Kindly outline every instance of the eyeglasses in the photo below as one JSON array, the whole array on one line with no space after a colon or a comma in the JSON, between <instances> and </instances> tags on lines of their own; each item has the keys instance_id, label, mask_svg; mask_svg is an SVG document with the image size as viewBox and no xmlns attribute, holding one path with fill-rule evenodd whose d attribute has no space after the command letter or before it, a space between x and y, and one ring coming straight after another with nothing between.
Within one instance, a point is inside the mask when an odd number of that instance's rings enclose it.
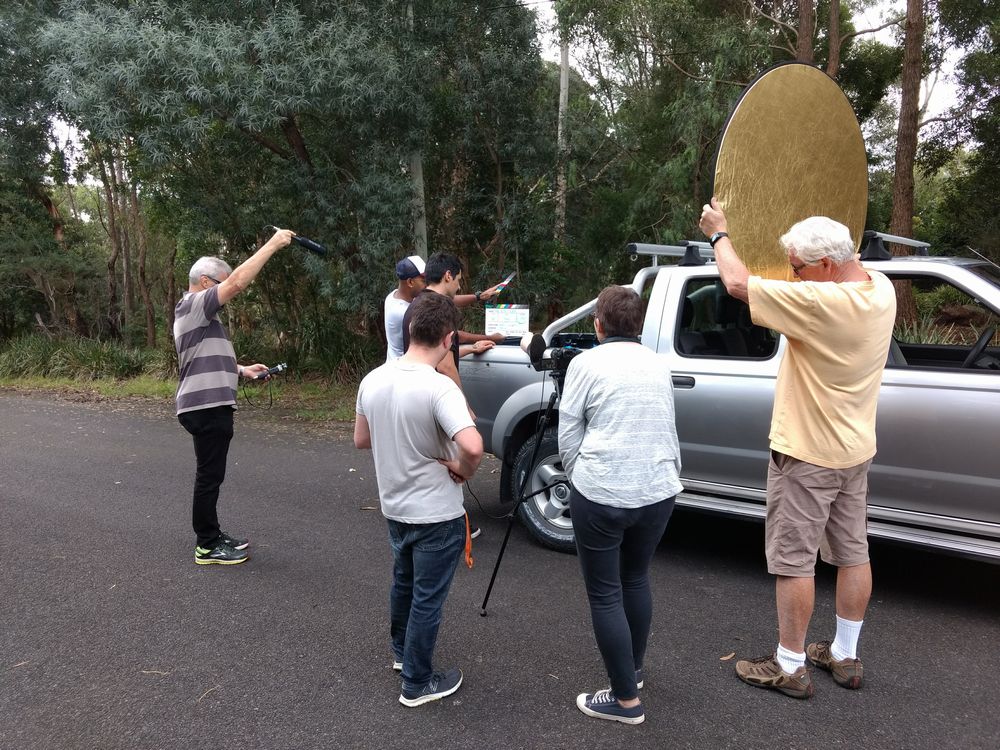
<instances>
[{"instance_id":1,"label":"eyeglasses","mask_svg":"<svg viewBox=\"0 0 1000 750\"><path fill-rule=\"evenodd\" d=\"M212 281L216 284L221 284L222 282L211 275L205 274L202 275L204 276Z\"/></svg>"},{"instance_id":2,"label":"eyeglasses","mask_svg":"<svg viewBox=\"0 0 1000 750\"><path fill-rule=\"evenodd\" d=\"M808 262L797 265L790 262L790 266L795 277L800 277L800 272L806 267L816 265L816 262Z\"/></svg>"}]
</instances>

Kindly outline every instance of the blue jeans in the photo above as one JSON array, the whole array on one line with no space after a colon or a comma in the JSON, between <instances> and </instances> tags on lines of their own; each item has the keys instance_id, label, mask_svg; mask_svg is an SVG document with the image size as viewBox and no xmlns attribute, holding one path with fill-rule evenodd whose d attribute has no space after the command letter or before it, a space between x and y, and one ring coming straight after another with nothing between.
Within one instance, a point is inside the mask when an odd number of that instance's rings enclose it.
<instances>
[{"instance_id":1,"label":"blue jeans","mask_svg":"<svg viewBox=\"0 0 1000 750\"><path fill-rule=\"evenodd\" d=\"M390 630L395 658L403 664L403 688L408 691L419 691L430 681L433 668L433 654L443 607L465 543L465 515L453 520L428 524L411 524L387 520L390 544L394 555L393 581L390 591Z\"/></svg>"},{"instance_id":2,"label":"blue jeans","mask_svg":"<svg viewBox=\"0 0 1000 750\"><path fill-rule=\"evenodd\" d=\"M615 697L626 701L639 696L634 672L642 667L652 618L652 600L648 574L649 565L668 522L674 506L674 497L636 509L616 508L592 502L573 487L570 497L571 515L579 559L588 596L597 645L604 661Z\"/></svg>"}]
</instances>

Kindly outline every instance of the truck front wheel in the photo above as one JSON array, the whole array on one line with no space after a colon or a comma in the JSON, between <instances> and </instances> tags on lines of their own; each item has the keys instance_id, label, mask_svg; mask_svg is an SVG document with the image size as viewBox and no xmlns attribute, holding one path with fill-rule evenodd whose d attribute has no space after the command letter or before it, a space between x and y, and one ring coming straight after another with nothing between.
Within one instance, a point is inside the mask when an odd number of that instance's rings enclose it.
<instances>
[{"instance_id":1,"label":"truck front wheel","mask_svg":"<svg viewBox=\"0 0 1000 750\"><path fill-rule=\"evenodd\" d=\"M516 452L510 474L509 497L516 501L520 496L521 485L527 477L526 495L536 492L544 487L549 488L525 500L519 508L520 519L531 535L544 546L562 552L575 553L574 535L569 508L570 485L562 467L558 450L557 430L549 427L543 435L537 458L533 466L529 466L534 450L536 435L529 437Z\"/></svg>"}]
</instances>

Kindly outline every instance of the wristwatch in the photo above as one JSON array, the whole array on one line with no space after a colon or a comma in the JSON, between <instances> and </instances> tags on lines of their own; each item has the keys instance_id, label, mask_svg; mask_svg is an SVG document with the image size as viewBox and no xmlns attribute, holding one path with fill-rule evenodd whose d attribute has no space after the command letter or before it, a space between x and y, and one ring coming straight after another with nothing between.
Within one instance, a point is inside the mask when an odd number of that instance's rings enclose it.
<instances>
[{"instance_id":1,"label":"wristwatch","mask_svg":"<svg viewBox=\"0 0 1000 750\"><path fill-rule=\"evenodd\" d=\"M481 301L482 291L477 291L474 293L475 299L477 302Z\"/></svg>"},{"instance_id":2,"label":"wristwatch","mask_svg":"<svg viewBox=\"0 0 1000 750\"><path fill-rule=\"evenodd\" d=\"M713 233L709 239L710 246L714 248L714 247L719 240L725 237L729 237L728 233L724 231L718 231Z\"/></svg>"}]
</instances>

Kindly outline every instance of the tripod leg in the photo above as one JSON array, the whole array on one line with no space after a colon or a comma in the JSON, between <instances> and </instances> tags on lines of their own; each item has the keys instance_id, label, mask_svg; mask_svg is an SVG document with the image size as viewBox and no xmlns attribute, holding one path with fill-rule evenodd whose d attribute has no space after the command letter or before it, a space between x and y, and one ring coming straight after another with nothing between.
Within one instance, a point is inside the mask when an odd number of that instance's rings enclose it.
<instances>
[{"instance_id":1,"label":"tripod leg","mask_svg":"<svg viewBox=\"0 0 1000 750\"><path fill-rule=\"evenodd\" d=\"M514 508L511 513L508 521L508 525L498 555L484 599L481 606L480 616L484 617L487 616L487 606L494 584L496 580L499 568L501 562L511 534L513 525L515 521L517 508L520 506L520 501Z\"/></svg>"},{"instance_id":2,"label":"tripod leg","mask_svg":"<svg viewBox=\"0 0 1000 750\"><path fill-rule=\"evenodd\" d=\"M520 505L525 501L528 482L527 472L520 487L518 500L510 514L508 525L481 608L480 615L484 617L487 616L487 606L512 529ZM558 397L558 389L552 393L535 435L535 443L529 467L533 467L538 457L543 436Z\"/></svg>"}]
</instances>

